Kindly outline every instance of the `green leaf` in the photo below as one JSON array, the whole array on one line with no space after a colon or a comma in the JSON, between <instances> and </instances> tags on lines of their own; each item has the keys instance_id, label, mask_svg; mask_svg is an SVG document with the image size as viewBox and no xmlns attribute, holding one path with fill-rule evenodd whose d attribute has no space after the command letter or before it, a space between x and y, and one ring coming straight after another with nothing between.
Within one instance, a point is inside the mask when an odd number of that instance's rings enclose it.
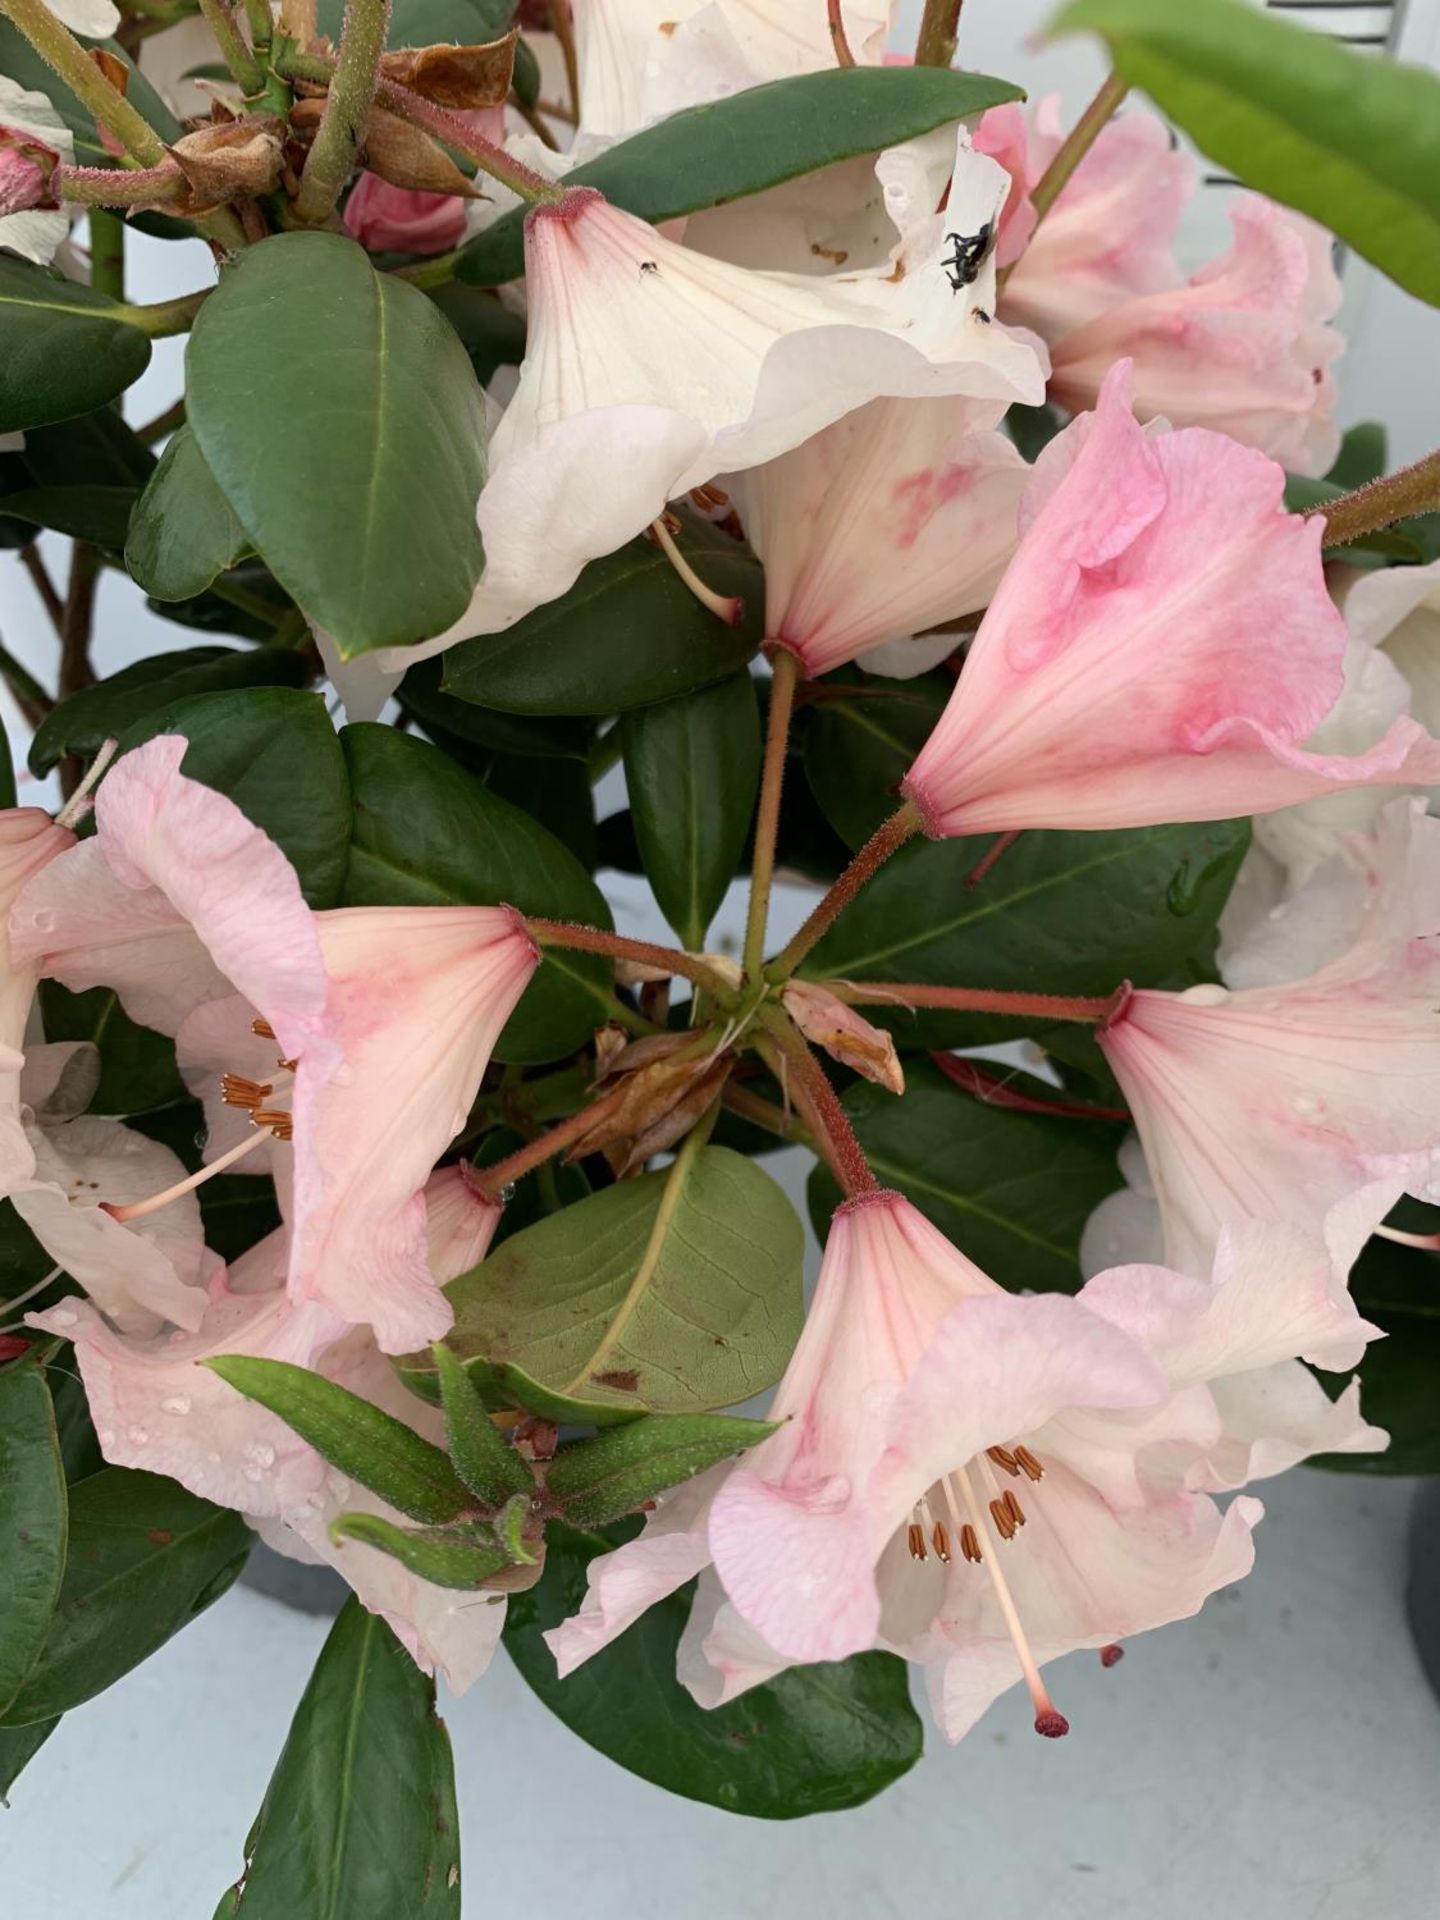
<instances>
[{"instance_id":1,"label":"green leaf","mask_svg":"<svg viewBox=\"0 0 1440 1920\"><path fill-rule=\"evenodd\" d=\"M439 43L482 44L501 37L511 24L518 0L394 0L386 42L390 48L425 47ZM344 0L319 0L317 12L319 31L338 43L344 12ZM357 1920L368 1920L368 1916L357 1916Z\"/></svg>"},{"instance_id":2,"label":"green leaf","mask_svg":"<svg viewBox=\"0 0 1440 1920\"><path fill-rule=\"evenodd\" d=\"M503 306L493 293L452 280L437 288L426 289L428 295L455 329L480 384L486 387L500 366L518 365L524 357L527 334L526 319Z\"/></svg>"},{"instance_id":3,"label":"green leaf","mask_svg":"<svg viewBox=\"0 0 1440 1920\"><path fill-rule=\"evenodd\" d=\"M524 814L488 792L435 748L382 725L347 726L341 737L354 797L354 818L344 899L346 905L512 905L523 913L604 927L612 925L604 897L570 852ZM557 1059L579 1048L613 1012L612 965L602 957L550 948L495 1047L496 1060L529 1064Z\"/></svg>"},{"instance_id":4,"label":"green leaf","mask_svg":"<svg viewBox=\"0 0 1440 1920\"><path fill-rule=\"evenodd\" d=\"M1128 84L1141 88L1203 151L1251 187L1311 215L1409 291L1440 305L1440 80L1422 68L1354 53L1329 36L1292 25L1238 0L1188 0L1185 6L1156 6L1153 0L1073 0L1052 22L1051 34L1092 31L1106 40L1116 72Z\"/></svg>"},{"instance_id":5,"label":"green leaf","mask_svg":"<svg viewBox=\"0 0 1440 1920\"><path fill-rule=\"evenodd\" d=\"M200 594L223 572L238 563L250 550L250 541L201 454L190 426L182 426L171 437L147 486L135 506L124 545L127 570L144 591L163 602L186 600Z\"/></svg>"},{"instance_id":6,"label":"green leaf","mask_svg":"<svg viewBox=\"0 0 1440 1920\"><path fill-rule=\"evenodd\" d=\"M1191 957L1209 958L1216 924L1249 841L1248 821L1195 823L1106 832L1027 831L1003 856L975 890L965 880L992 842L987 836L902 847L819 944L802 968L807 977L943 984L1084 996L1106 995L1127 978L1140 985L1164 984ZM977 1044L1023 1030L1012 1019L867 1006L865 1016L893 1032L902 1046L941 1047Z\"/></svg>"},{"instance_id":7,"label":"green leaf","mask_svg":"<svg viewBox=\"0 0 1440 1920\"><path fill-rule=\"evenodd\" d=\"M751 1162L723 1148L706 1148L668 1169L619 1182L515 1235L446 1289L457 1315L447 1342L489 1400L502 1405L515 1387L539 1389L540 1410L604 1425L645 1413L694 1413L737 1403L775 1383L801 1330L803 1230L780 1186ZM420 1354L407 1359L405 1373L420 1389L434 1362Z\"/></svg>"},{"instance_id":8,"label":"green leaf","mask_svg":"<svg viewBox=\"0 0 1440 1920\"><path fill-rule=\"evenodd\" d=\"M855 1083L843 1100L865 1154L882 1185L899 1190L972 1260L1008 1290L1073 1291L1080 1285L1078 1250L1082 1229L1097 1203L1121 1184L1115 1156L1125 1130L1123 1123L1035 1114L988 1104L956 1087L930 1061L906 1058L906 1095L898 1100L866 1082ZM817 1234L823 1242L832 1212L842 1197L828 1172L818 1164L810 1178L809 1202ZM1056 1091L1017 1074L1020 1090L1055 1096Z\"/></svg>"},{"instance_id":9,"label":"green leaf","mask_svg":"<svg viewBox=\"0 0 1440 1920\"><path fill-rule=\"evenodd\" d=\"M35 488L15 490L0 497L0 513L70 537L89 541L113 553L123 549L136 496L132 489L100 485L84 485L59 488Z\"/></svg>"},{"instance_id":10,"label":"green leaf","mask_svg":"<svg viewBox=\"0 0 1440 1920\"><path fill-rule=\"evenodd\" d=\"M17 803L14 766L8 738L2 721L0 721L0 807L14 808Z\"/></svg>"},{"instance_id":11,"label":"green leaf","mask_svg":"<svg viewBox=\"0 0 1440 1920\"><path fill-rule=\"evenodd\" d=\"M33 1364L0 1371L0 1710L7 1706L20 1690L43 1648L59 1597L66 1558L67 1510L66 1484L51 1397L44 1374Z\"/></svg>"},{"instance_id":12,"label":"green leaf","mask_svg":"<svg viewBox=\"0 0 1440 1920\"><path fill-rule=\"evenodd\" d=\"M142 1662L227 1590L245 1563L253 1537L241 1517L194 1496L169 1479L112 1466L70 1486L68 1552L58 1605L45 1644L22 1689L2 1719L7 1726L51 1719L97 1695Z\"/></svg>"},{"instance_id":13,"label":"green leaf","mask_svg":"<svg viewBox=\"0 0 1440 1920\"><path fill-rule=\"evenodd\" d=\"M139 1114L184 1098L185 1089L176 1065L173 1041L129 1019L113 990L101 986L76 994L52 981L43 981L39 990L46 1041L89 1041L100 1050L101 1078L86 1110L96 1114L123 1116Z\"/></svg>"},{"instance_id":14,"label":"green leaf","mask_svg":"<svg viewBox=\"0 0 1440 1920\"><path fill-rule=\"evenodd\" d=\"M559 761L498 754L492 757L484 778L487 789L522 812L566 846L588 873L596 867L598 846L593 789L587 767L574 760Z\"/></svg>"},{"instance_id":15,"label":"green leaf","mask_svg":"<svg viewBox=\"0 0 1440 1920\"><path fill-rule=\"evenodd\" d=\"M451 326L424 295L400 280L376 273L354 241L332 234L292 232L274 235L243 252L198 315L186 354L188 417L200 452L255 549L316 624L333 634L344 657L427 638L463 615L484 562L474 508L485 476L484 401L469 362Z\"/></svg>"},{"instance_id":16,"label":"green leaf","mask_svg":"<svg viewBox=\"0 0 1440 1920\"><path fill-rule=\"evenodd\" d=\"M1325 478L1328 482L1345 490L1353 490L1384 475L1388 467L1388 435L1386 427L1380 422L1370 421L1360 423L1347 430L1343 437L1340 451Z\"/></svg>"},{"instance_id":17,"label":"green leaf","mask_svg":"<svg viewBox=\"0 0 1440 1920\"><path fill-rule=\"evenodd\" d=\"M22 459L33 487L46 489L103 486L137 493L146 485L157 460L113 406L106 406L78 417L27 433Z\"/></svg>"},{"instance_id":18,"label":"green leaf","mask_svg":"<svg viewBox=\"0 0 1440 1920\"><path fill-rule=\"evenodd\" d=\"M858 1807L904 1775L922 1755L923 1729L909 1697L905 1664L891 1654L865 1652L844 1663L795 1667L725 1706L702 1710L675 1679L676 1650L692 1604L689 1586L650 1608L625 1634L562 1681L541 1634L576 1612L585 1596L588 1563L619 1539L580 1533L559 1524L551 1526L544 1575L533 1589L510 1597L503 1640L523 1678L558 1719L608 1758L657 1786L736 1814L773 1820Z\"/></svg>"},{"instance_id":19,"label":"green leaf","mask_svg":"<svg viewBox=\"0 0 1440 1920\"><path fill-rule=\"evenodd\" d=\"M984 75L931 68L853 67L783 79L672 115L566 175L566 185L597 187L613 204L654 223L733 201L850 158L891 147L998 104L1023 98L1022 89ZM483 286L517 278L523 271L523 209L503 218L462 248L457 270L460 279Z\"/></svg>"},{"instance_id":20,"label":"green leaf","mask_svg":"<svg viewBox=\"0 0 1440 1920\"><path fill-rule=\"evenodd\" d=\"M396 690L397 701L439 745L453 739L480 750L480 754L499 754L547 759L569 759L586 764L595 731L593 720L582 717L533 717L506 713L454 697L440 689L446 657L436 656L412 666Z\"/></svg>"},{"instance_id":21,"label":"green leaf","mask_svg":"<svg viewBox=\"0 0 1440 1920\"><path fill-rule=\"evenodd\" d=\"M8 1808L10 1790L21 1773L59 1725L59 1717L16 1728L0 1727L0 1808Z\"/></svg>"},{"instance_id":22,"label":"green leaf","mask_svg":"<svg viewBox=\"0 0 1440 1920\"><path fill-rule=\"evenodd\" d=\"M570 1525L582 1528L604 1525L635 1511L658 1494L755 1445L779 1429L776 1423L703 1414L639 1418L569 1445L558 1453L545 1472L547 1493Z\"/></svg>"},{"instance_id":23,"label":"green leaf","mask_svg":"<svg viewBox=\"0 0 1440 1920\"><path fill-rule=\"evenodd\" d=\"M452 1464L471 1492L490 1507L498 1508L513 1496L532 1496L536 1488L533 1470L494 1425L459 1359L441 1342L431 1347L445 1420L447 1444Z\"/></svg>"},{"instance_id":24,"label":"green leaf","mask_svg":"<svg viewBox=\"0 0 1440 1920\"><path fill-rule=\"evenodd\" d=\"M662 912L685 946L697 951L735 873L745 844L759 784L761 750L758 711L753 680L745 672L703 691L626 714L622 723L624 763L634 825L648 878Z\"/></svg>"},{"instance_id":25,"label":"green leaf","mask_svg":"<svg viewBox=\"0 0 1440 1920\"><path fill-rule=\"evenodd\" d=\"M1369 1343L1358 1368L1364 1418L1391 1434L1390 1448L1380 1453L1326 1455L1314 1463L1331 1470L1384 1476L1440 1473L1440 1255L1375 1237L1366 1244L1352 1272L1350 1285L1359 1311L1388 1337ZM1343 1377L1322 1372L1318 1379L1333 1397L1347 1384ZM1405 1219L1402 1224L1423 1231L1434 1231L1434 1219Z\"/></svg>"},{"instance_id":26,"label":"green leaf","mask_svg":"<svg viewBox=\"0 0 1440 1920\"><path fill-rule=\"evenodd\" d=\"M145 334L116 316L119 306L109 296L7 255L0 255L0 434L27 429L89 413L116 397L141 376L150 361L151 346Z\"/></svg>"},{"instance_id":27,"label":"green leaf","mask_svg":"<svg viewBox=\"0 0 1440 1920\"><path fill-rule=\"evenodd\" d=\"M858 667L846 669L845 680L861 689L857 697L835 699L827 696L817 699L804 733L805 778L826 817L852 849L858 849L898 806L896 789L941 715L955 684L949 676L937 673L901 682L865 675Z\"/></svg>"},{"instance_id":28,"label":"green leaf","mask_svg":"<svg viewBox=\"0 0 1440 1920\"><path fill-rule=\"evenodd\" d=\"M719 593L744 599L747 611L739 626L729 626L698 602L657 545L643 537L588 565L566 595L538 608L502 632L461 641L444 653L442 691L484 707L526 715L605 715L665 700L730 677L754 658L763 638L764 589L760 567L748 550L719 530L697 524L685 528L680 545L707 585Z\"/></svg>"},{"instance_id":29,"label":"green leaf","mask_svg":"<svg viewBox=\"0 0 1440 1920\"><path fill-rule=\"evenodd\" d=\"M79 165L110 166L116 163L97 133L93 116L7 19L0 18L0 72L25 88L45 94L76 138L75 164ZM115 40L86 41L87 48L101 47L128 69L126 96L168 146L180 138L183 130L149 81L141 74L131 58Z\"/></svg>"},{"instance_id":30,"label":"green leaf","mask_svg":"<svg viewBox=\"0 0 1440 1920\"><path fill-rule=\"evenodd\" d=\"M107 737L119 737L150 714L191 696L262 684L301 688L310 675L307 663L298 652L277 648L244 650L201 645L137 661L61 702L38 726L30 751L30 770L41 777L67 755L93 756Z\"/></svg>"},{"instance_id":31,"label":"green leaf","mask_svg":"<svg viewBox=\"0 0 1440 1920\"><path fill-rule=\"evenodd\" d=\"M373 1491L404 1514L427 1523L447 1522L472 1504L468 1490L454 1472L445 1453L386 1411L317 1373L288 1362L235 1354L214 1356L203 1362L231 1386L277 1415L338 1470Z\"/></svg>"},{"instance_id":32,"label":"green leaf","mask_svg":"<svg viewBox=\"0 0 1440 1920\"><path fill-rule=\"evenodd\" d=\"M219 1911L246 1920L456 1920L460 1920L459 1831L449 1738L435 1711L434 1683L421 1673L386 1625L351 1598L334 1624L300 1703L265 1799L247 1842L245 1871Z\"/></svg>"},{"instance_id":33,"label":"green leaf","mask_svg":"<svg viewBox=\"0 0 1440 1920\"><path fill-rule=\"evenodd\" d=\"M360 1511L339 1515L330 1528L332 1540L353 1541L394 1558L418 1578L447 1589L474 1590L515 1564L491 1525L475 1523L410 1531L379 1516Z\"/></svg>"},{"instance_id":34,"label":"green leaf","mask_svg":"<svg viewBox=\"0 0 1440 1920\"><path fill-rule=\"evenodd\" d=\"M271 837L294 866L307 901L314 909L338 905L347 868L352 805L343 752L321 696L284 687L255 686L192 696L160 706L132 725L119 740L122 753L161 733L182 734L190 742L181 771L230 798L251 821Z\"/></svg>"}]
</instances>

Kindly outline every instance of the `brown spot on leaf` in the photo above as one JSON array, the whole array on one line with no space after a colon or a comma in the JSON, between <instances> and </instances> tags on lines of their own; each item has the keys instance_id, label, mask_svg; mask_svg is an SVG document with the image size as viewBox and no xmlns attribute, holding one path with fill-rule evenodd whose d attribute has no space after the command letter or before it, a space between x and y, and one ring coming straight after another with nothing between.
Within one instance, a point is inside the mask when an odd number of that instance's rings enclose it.
<instances>
[{"instance_id":1,"label":"brown spot on leaf","mask_svg":"<svg viewBox=\"0 0 1440 1920\"><path fill-rule=\"evenodd\" d=\"M632 1392L638 1387L638 1369L613 1369L592 1374L591 1379L597 1385L611 1388L619 1391Z\"/></svg>"}]
</instances>

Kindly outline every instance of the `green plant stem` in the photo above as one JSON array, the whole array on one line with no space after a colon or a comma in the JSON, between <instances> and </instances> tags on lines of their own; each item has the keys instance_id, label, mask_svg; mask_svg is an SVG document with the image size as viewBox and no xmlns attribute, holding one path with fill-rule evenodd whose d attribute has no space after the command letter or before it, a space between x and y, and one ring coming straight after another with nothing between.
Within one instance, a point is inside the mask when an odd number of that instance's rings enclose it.
<instances>
[{"instance_id":1,"label":"green plant stem","mask_svg":"<svg viewBox=\"0 0 1440 1920\"><path fill-rule=\"evenodd\" d=\"M393 277L404 281L420 290L425 291L447 284L453 279L459 255L458 249L422 261L410 266L394 269Z\"/></svg>"},{"instance_id":2,"label":"green plant stem","mask_svg":"<svg viewBox=\"0 0 1440 1920\"><path fill-rule=\"evenodd\" d=\"M91 286L123 303L125 292L125 230L123 221L115 214L98 207L92 208L88 216Z\"/></svg>"},{"instance_id":3,"label":"green plant stem","mask_svg":"<svg viewBox=\"0 0 1440 1920\"><path fill-rule=\"evenodd\" d=\"M294 218L302 225L320 225L329 219L354 168L376 92L379 64L385 45L390 9L388 0L347 0L338 52L321 122L306 160L294 206Z\"/></svg>"},{"instance_id":4,"label":"green plant stem","mask_svg":"<svg viewBox=\"0 0 1440 1920\"><path fill-rule=\"evenodd\" d=\"M825 1071L796 1028L780 1008L772 1003L758 1015L766 1033L758 1048L799 1109L818 1148L847 1198L875 1190L878 1184L852 1129L851 1123Z\"/></svg>"},{"instance_id":5,"label":"green plant stem","mask_svg":"<svg viewBox=\"0 0 1440 1920\"><path fill-rule=\"evenodd\" d=\"M196 315L212 290L207 288L163 302L143 305L125 304L106 316L136 328L151 338L169 337L189 331Z\"/></svg>"},{"instance_id":6,"label":"green plant stem","mask_svg":"<svg viewBox=\"0 0 1440 1920\"><path fill-rule=\"evenodd\" d=\"M829 978L822 983L827 991L846 1004L873 1004L907 1008L925 1008L995 1014L1020 1018L1038 1018L1063 1022L1102 1023L1117 1009L1117 994L1094 998L1021 993L906 983L854 982Z\"/></svg>"},{"instance_id":7,"label":"green plant stem","mask_svg":"<svg viewBox=\"0 0 1440 1920\"><path fill-rule=\"evenodd\" d=\"M199 0L200 10L217 43L220 54L231 74L247 97L260 91L264 82L264 73L260 63L240 32L227 0Z\"/></svg>"},{"instance_id":8,"label":"green plant stem","mask_svg":"<svg viewBox=\"0 0 1440 1920\"><path fill-rule=\"evenodd\" d=\"M774 655L765 747L757 817L743 960L744 970L752 982L760 977L773 876L789 735L799 670L798 658L787 649L777 649Z\"/></svg>"},{"instance_id":9,"label":"green plant stem","mask_svg":"<svg viewBox=\"0 0 1440 1920\"><path fill-rule=\"evenodd\" d=\"M964 0L927 0L915 52L915 65L949 67L956 51L959 21Z\"/></svg>"},{"instance_id":10,"label":"green plant stem","mask_svg":"<svg viewBox=\"0 0 1440 1920\"><path fill-rule=\"evenodd\" d=\"M684 977L712 992L720 1005L728 1010L734 1007L736 996L729 983L700 957L679 950L628 938L605 930L539 918L526 918L526 926L539 945L594 952L663 970L670 975Z\"/></svg>"},{"instance_id":11,"label":"green plant stem","mask_svg":"<svg viewBox=\"0 0 1440 1920\"><path fill-rule=\"evenodd\" d=\"M800 1120L786 1114L772 1102L735 1083L733 1079L725 1084L723 1104L738 1116L788 1141L808 1146L817 1151L813 1137Z\"/></svg>"},{"instance_id":12,"label":"green plant stem","mask_svg":"<svg viewBox=\"0 0 1440 1920\"><path fill-rule=\"evenodd\" d=\"M27 40L98 121L102 122L133 160L146 167L160 166L168 157L164 143L151 126L105 76L82 45L41 0L0 0L0 13L9 18Z\"/></svg>"},{"instance_id":13,"label":"green plant stem","mask_svg":"<svg viewBox=\"0 0 1440 1920\"><path fill-rule=\"evenodd\" d=\"M834 921L886 861L921 828L920 815L908 801L871 836L813 910L800 929L766 970L769 978L778 984L789 978Z\"/></svg>"},{"instance_id":14,"label":"green plant stem","mask_svg":"<svg viewBox=\"0 0 1440 1920\"><path fill-rule=\"evenodd\" d=\"M1304 517L1323 516L1326 526L1324 545L1327 549L1341 547L1364 535L1379 530L1411 516L1440 508L1440 450L1436 450L1412 465L1392 475L1385 476L1325 504L1308 509Z\"/></svg>"},{"instance_id":15,"label":"green plant stem","mask_svg":"<svg viewBox=\"0 0 1440 1920\"><path fill-rule=\"evenodd\" d=\"M150 446L174 432L186 422L186 402L183 396L150 421L136 430L137 436L145 445Z\"/></svg>"},{"instance_id":16,"label":"green plant stem","mask_svg":"<svg viewBox=\"0 0 1440 1920\"><path fill-rule=\"evenodd\" d=\"M67 204L102 210L108 208L143 208L182 198L187 191L188 184L178 165L168 161L156 168L75 167L64 163L56 169L54 180L62 200Z\"/></svg>"}]
</instances>

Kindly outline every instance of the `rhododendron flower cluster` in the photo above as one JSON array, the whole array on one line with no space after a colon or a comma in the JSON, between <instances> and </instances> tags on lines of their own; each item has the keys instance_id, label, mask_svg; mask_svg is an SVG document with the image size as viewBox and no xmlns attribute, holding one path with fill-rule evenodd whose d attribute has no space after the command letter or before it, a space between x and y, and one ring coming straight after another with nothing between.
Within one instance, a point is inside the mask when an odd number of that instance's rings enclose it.
<instances>
[{"instance_id":1,"label":"rhododendron flower cluster","mask_svg":"<svg viewBox=\"0 0 1440 1920\"><path fill-rule=\"evenodd\" d=\"M1083 114L967 67L959 5L930 0L912 48L888 0L571 0L490 10L503 37L408 48L382 0L347 0L337 39L300 0L141 25L131 1L0 0L55 96L0 76L0 523L59 643L43 673L0 651L29 766L0 813L0 1456L5 1462L0 1729L21 1763L266 1552L326 1567L349 1587L227 1907L309 1914L311 1843L334 1838L326 1912L460 1914L453 1789L433 1678L464 1694L504 1642L540 1698L623 1765L716 1806L772 1817L858 1805L919 1756L909 1665L945 1740L1018 1725L1086 1741L1064 1663L1195 1616L1272 1547L1261 1485L1300 1463L1440 1463L1428 1305L1440 1232L1440 454L1396 472L1375 427L1343 435L1339 254L1309 156L1328 140L1363 174L1297 28L1244 15L1275 54L1208 86L1241 104L1223 124L1130 47ZM1239 174L1229 251L1183 271L1201 174L1175 129ZM217 271L163 302L141 302L133 233L203 238ZM183 396L143 429L117 406L161 337L188 332ZM126 584L187 633L117 672L105 624ZM1342 195L1338 237L1424 293L1399 220L1357 224ZM765 1152L806 1148L818 1275L805 1303L805 1228ZM1284 122L1303 157L1241 137L1291 67ZM366 1703L347 1755L332 1752L333 1699ZM63 592L50 573L60 531L76 541ZM807 896L778 939L777 883ZM342 1832L323 1810L344 1765Z\"/></svg>"}]
</instances>

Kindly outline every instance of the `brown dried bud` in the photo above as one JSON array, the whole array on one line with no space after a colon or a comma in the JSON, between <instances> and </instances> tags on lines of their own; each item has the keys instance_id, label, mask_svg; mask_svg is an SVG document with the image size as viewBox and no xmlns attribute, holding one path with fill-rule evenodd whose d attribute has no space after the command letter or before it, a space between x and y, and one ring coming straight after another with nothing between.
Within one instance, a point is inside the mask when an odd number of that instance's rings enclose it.
<instances>
[{"instance_id":1,"label":"brown dried bud","mask_svg":"<svg viewBox=\"0 0 1440 1920\"><path fill-rule=\"evenodd\" d=\"M842 1064L896 1094L904 1093L904 1074L891 1035L871 1025L837 997L814 983L793 981L786 985L780 997L784 1008L801 1032Z\"/></svg>"},{"instance_id":2,"label":"brown dried bud","mask_svg":"<svg viewBox=\"0 0 1440 1920\"><path fill-rule=\"evenodd\" d=\"M467 111L503 105L511 88L517 32L513 31L498 41L479 45L438 45L417 49L401 49L383 54L379 68L383 77L451 110Z\"/></svg>"},{"instance_id":3,"label":"brown dried bud","mask_svg":"<svg viewBox=\"0 0 1440 1920\"><path fill-rule=\"evenodd\" d=\"M282 124L273 118L254 116L234 121L211 123L183 136L169 150L190 185L194 213L202 212L240 198L251 198L273 190L278 183L283 162Z\"/></svg>"},{"instance_id":4,"label":"brown dried bud","mask_svg":"<svg viewBox=\"0 0 1440 1920\"><path fill-rule=\"evenodd\" d=\"M373 108L367 121L362 149L364 167L389 183L405 189L473 199L484 196L431 137L395 115ZM324 115L324 100L295 101L291 114L291 130L307 146L313 139Z\"/></svg>"},{"instance_id":5,"label":"brown dried bud","mask_svg":"<svg viewBox=\"0 0 1440 1920\"><path fill-rule=\"evenodd\" d=\"M675 1057L672 1050L670 1057L652 1058L621 1077L622 1093L571 1150L570 1159L604 1150L621 1177L683 1136L713 1101L733 1067L732 1055L710 1053ZM640 1041L626 1055L649 1046L649 1041ZM693 1040L693 1035L675 1036L682 1045ZM672 1036L654 1036L660 1042Z\"/></svg>"}]
</instances>

